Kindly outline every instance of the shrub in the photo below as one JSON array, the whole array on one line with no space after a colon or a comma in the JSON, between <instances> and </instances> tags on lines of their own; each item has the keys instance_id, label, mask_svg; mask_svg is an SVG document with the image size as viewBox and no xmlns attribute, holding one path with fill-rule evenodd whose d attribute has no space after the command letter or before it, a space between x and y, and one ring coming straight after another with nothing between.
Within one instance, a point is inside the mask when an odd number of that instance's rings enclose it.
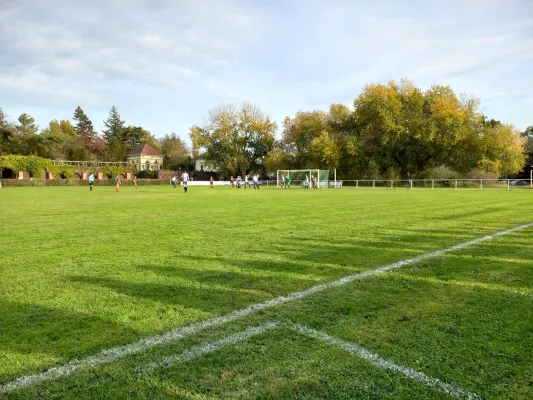
<instances>
[{"instance_id":1,"label":"shrub","mask_svg":"<svg viewBox=\"0 0 533 400\"><path fill-rule=\"evenodd\" d=\"M471 179L497 179L497 177L495 173L490 171L487 171L483 169L479 168L475 168L466 173L464 177L464 178Z\"/></svg>"},{"instance_id":2,"label":"shrub","mask_svg":"<svg viewBox=\"0 0 533 400\"><path fill-rule=\"evenodd\" d=\"M457 172L445 165L429 168L425 170L421 173L421 177L425 179L456 179L460 176Z\"/></svg>"}]
</instances>

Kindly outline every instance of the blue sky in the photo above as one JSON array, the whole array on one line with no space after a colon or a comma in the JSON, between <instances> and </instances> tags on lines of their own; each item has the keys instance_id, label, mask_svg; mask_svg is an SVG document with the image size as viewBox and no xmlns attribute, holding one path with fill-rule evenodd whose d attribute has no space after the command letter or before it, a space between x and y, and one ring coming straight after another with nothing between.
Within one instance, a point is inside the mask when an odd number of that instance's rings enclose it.
<instances>
[{"instance_id":1,"label":"blue sky","mask_svg":"<svg viewBox=\"0 0 533 400\"><path fill-rule=\"evenodd\" d=\"M81 105L100 131L112 105L116 106L127 124L143 126L158 137L173 131L188 140L188 127L204 121L209 109L223 103L253 102L280 124L285 116L292 116L299 110L326 109L332 103L351 105L365 84L407 78L424 90L435 84L451 85L455 92L479 95L483 112L490 117L514 124L521 130L533 124L533 0L368 1L342 0L247 1L95 0L91 1L63 0L0 0L0 107L14 121L22 111L32 115L42 129L52 119L71 118L76 106Z\"/></svg>"}]
</instances>

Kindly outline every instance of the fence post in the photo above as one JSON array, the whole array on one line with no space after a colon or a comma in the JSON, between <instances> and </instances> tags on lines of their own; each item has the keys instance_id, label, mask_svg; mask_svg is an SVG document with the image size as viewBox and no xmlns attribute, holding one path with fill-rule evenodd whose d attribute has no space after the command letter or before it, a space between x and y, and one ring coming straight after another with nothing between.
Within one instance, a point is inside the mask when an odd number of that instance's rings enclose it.
<instances>
[{"instance_id":1,"label":"fence post","mask_svg":"<svg viewBox=\"0 0 533 400\"><path fill-rule=\"evenodd\" d=\"M481 179L480 182L480 189L484 188L483 187L483 179Z\"/></svg>"},{"instance_id":2,"label":"fence post","mask_svg":"<svg viewBox=\"0 0 533 400\"><path fill-rule=\"evenodd\" d=\"M373 180L373 188L375 188L375 180Z\"/></svg>"},{"instance_id":3,"label":"fence post","mask_svg":"<svg viewBox=\"0 0 533 400\"><path fill-rule=\"evenodd\" d=\"M413 180L410 180L410 188L413 189Z\"/></svg>"},{"instance_id":4,"label":"fence post","mask_svg":"<svg viewBox=\"0 0 533 400\"><path fill-rule=\"evenodd\" d=\"M391 188L393 188L393 182L395 181L391 180Z\"/></svg>"},{"instance_id":5,"label":"fence post","mask_svg":"<svg viewBox=\"0 0 533 400\"><path fill-rule=\"evenodd\" d=\"M432 190L434 190L434 180L432 180Z\"/></svg>"},{"instance_id":6,"label":"fence post","mask_svg":"<svg viewBox=\"0 0 533 400\"><path fill-rule=\"evenodd\" d=\"M455 189L457 189L458 180L456 178L455 181Z\"/></svg>"},{"instance_id":7,"label":"fence post","mask_svg":"<svg viewBox=\"0 0 533 400\"><path fill-rule=\"evenodd\" d=\"M507 179L507 189L510 190L510 181L511 180Z\"/></svg>"},{"instance_id":8,"label":"fence post","mask_svg":"<svg viewBox=\"0 0 533 400\"><path fill-rule=\"evenodd\" d=\"M358 188L358 180L356 180L356 188Z\"/></svg>"}]
</instances>

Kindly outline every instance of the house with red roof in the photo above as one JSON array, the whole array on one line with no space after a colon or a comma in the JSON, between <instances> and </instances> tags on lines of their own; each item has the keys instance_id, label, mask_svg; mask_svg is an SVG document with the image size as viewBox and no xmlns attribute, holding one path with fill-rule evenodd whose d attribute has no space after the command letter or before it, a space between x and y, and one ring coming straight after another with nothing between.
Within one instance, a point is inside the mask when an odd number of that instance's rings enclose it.
<instances>
[{"instance_id":1,"label":"house with red roof","mask_svg":"<svg viewBox=\"0 0 533 400\"><path fill-rule=\"evenodd\" d=\"M126 158L127 161L134 164L141 171L158 171L162 169L163 161L163 155L157 150L147 144L141 144L127 153Z\"/></svg>"}]
</instances>

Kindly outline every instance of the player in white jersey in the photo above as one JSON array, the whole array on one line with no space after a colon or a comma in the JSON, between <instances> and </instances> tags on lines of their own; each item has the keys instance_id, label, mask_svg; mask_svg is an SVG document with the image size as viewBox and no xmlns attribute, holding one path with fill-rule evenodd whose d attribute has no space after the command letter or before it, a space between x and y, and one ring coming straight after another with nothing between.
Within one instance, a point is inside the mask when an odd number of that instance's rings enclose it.
<instances>
[{"instance_id":1,"label":"player in white jersey","mask_svg":"<svg viewBox=\"0 0 533 400\"><path fill-rule=\"evenodd\" d=\"M189 180L189 176L187 172L185 170L182 175L182 183L184 188L184 192L187 193L188 186L187 185Z\"/></svg>"},{"instance_id":2,"label":"player in white jersey","mask_svg":"<svg viewBox=\"0 0 533 400\"><path fill-rule=\"evenodd\" d=\"M249 181L249 177L247 173L244 178L244 188L246 189L247 186L250 187Z\"/></svg>"},{"instance_id":3,"label":"player in white jersey","mask_svg":"<svg viewBox=\"0 0 533 400\"><path fill-rule=\"evenodd\" d=\"M258 180L258 176L255 174L254 173L253 178L254 190L257 189L259 190Z\"/></svg>"}]
</instances>

